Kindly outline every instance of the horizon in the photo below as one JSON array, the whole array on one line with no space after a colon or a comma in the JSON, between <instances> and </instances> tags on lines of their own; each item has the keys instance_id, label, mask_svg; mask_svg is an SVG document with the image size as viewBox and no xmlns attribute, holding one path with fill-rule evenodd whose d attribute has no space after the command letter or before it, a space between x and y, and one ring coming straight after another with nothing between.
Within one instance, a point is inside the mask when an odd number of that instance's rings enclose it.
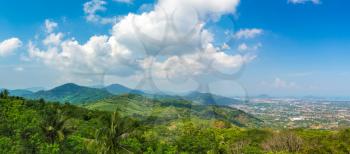
<instances>
[{"instance_id":1,"label":"horizon","mask_svg":"<svg viewBox=\"0 0 350 154\"><path fill-rule=\"evenodd\" d=\"M244 96L232 95L231 96L227 95L223 95L219 93L206 92L196 91L174 92L175 91L152 91L141 89L134 89L125 85L118 83L114 83L106 85L83 85L75 83L63 83L65 84L58 85L51 87L31 87L21 88L11 89L4 87L0 86L0 90L10 90L8 91L23 90L30 91L34 93L41 91L49 91L59 87L71 84L82 87L92 88L96 89L100 89L108 87L108 86L117 85L125 87L131 90L131 91L135 90L139 90L146 93L147 94L155 95L159 94L163 94L173 96L182 96L187 95L191 93L196 92L204 94L206 93L230 98L251 98L251 99L264 97L272 99L284 99L282 98L289 99L294 98L303 100L306 99L325 99L327 100L340 99L340 101L350 101L350 96L326 96L306 95L302 95L298 96L294 95L288 95L282 96L265 94L251 95Z\"/></svg>"},{"instance_id":2,"label":"horizon","mask_svg":"<svg viewBox=\"0 0 350 154\"><path fill-rule=\"evenodd\" d=\"M5 1L0 6L0 88L17 89L26 89L32 87L54 88L65 83L74 83L85 86L108 85L117 83L133 89L139 89L145 91L160 91L166 93L182 93L198 91L233 97L268 95L275 97L302 97L306 96L325 97L349 97L350 85L349 79L350 37L350 11L347 7L350 2L325 0L282 0L276 1L224 0L220 3L199 4L195 2L163 0L158 1L150 0L145 1L89 0L67 1L68 0L44 2L37 0L29 1L22 0L17 2Z\"/></svg>"}]
</instances>

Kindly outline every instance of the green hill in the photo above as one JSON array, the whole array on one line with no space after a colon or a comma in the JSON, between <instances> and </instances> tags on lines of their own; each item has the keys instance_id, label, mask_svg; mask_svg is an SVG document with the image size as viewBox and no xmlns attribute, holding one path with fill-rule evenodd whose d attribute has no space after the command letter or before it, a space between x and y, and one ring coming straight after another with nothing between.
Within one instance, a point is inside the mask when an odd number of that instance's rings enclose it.
<instances>
[{"instance_id":1,"label":"green hill","mask_svg":"<svg viewBox=\"0 0 350 154\"><path fill-rule=\"evenodd\" d=\"M14 96L25 97L29 96L33 94L34 93L28 90L25 90L19 89L17 90L11 90L9 91L11 96Z\"/></svg>"},{"instance_id":2,"label":"green hill","mask_svg":"<svg viewBox=\"0 0 350 154\"><path fill-rule=\"evenodd\" d=\"M0 92L0 154L32 153L45 154L73 153L82 154L105 153L221 153L236 153L259 154L265 153L292 154L328 153L345 154L350 152L350 129L328 130L294 129L275 130L267 128L243 128L235 126L229 123L246 123L258 120L241 111L227 107L195 105L188 101L177 99L170 99L152 100L139 95L130 95L116 96L93 104L85 105L84 108L69 104L52 103L41 100L27 100L23 98L9 96L4 92ZM90 110L85 108L105 110L119 109L119 112L114 112Z\"/></svg>"},{"instance_id":3,"label":"green hill","mask_svg":"<svg viewBox=\"0 0 350 154\"><path fill-rule=\"evenodd\" d=\"M204 105L230 105L235 104L240 102L239 100L227 97L217 95L209 93L208 93L193 92L183 97L186 98L184 99L190 100L196 103Z\"/></svg>"},{"instance_id":4,"label":"green hill","mask_svg":"<svg viewBox=\"0 0 350 154\"><path fill-rule=\"evenodd\" d=\"M145 93L139 90L134 90L119 84L113 84L111 85L110 85L106 87L102 88L105 90L115 95L126 94L143 94Z\"/></svg>"},{"instance_id":5,"label":"green hill","mask_svg":"<svg viewBox=\"0 0 350 154\"><path fill-rule=\"evenodd\" d=\"M93 102L98 100L113 96L114 95L104 90L93 88L86 87L77 85L72 83L68 83L50 90L46 91L40 91L28 96L26 96L26 98L33 99L39 99L41 98L48 101L65 102L76 104Z\"/></svg>"},{"instance_id":6,"label":"green hill","mask_svg":"<svg viewBox=\"0 0 350 154\"><path fill-rule=\"evenodd\" d=\"M199 105L183 99L173 98L167 98L151 99L144 96L131 94L127 94L104 99L96 102L97 103L91 103L83 106L89 109L95 110L108 111L120 111L123 115L128 116L140 117L149 118L156 121L161 122L168 121L185 118L195 118L209 120L213 119L226 121L237 126L246 127L258 127L262 125L262 121L240 110L234 108L222 106L208 105Z\"/></svg>"}]
</instances>

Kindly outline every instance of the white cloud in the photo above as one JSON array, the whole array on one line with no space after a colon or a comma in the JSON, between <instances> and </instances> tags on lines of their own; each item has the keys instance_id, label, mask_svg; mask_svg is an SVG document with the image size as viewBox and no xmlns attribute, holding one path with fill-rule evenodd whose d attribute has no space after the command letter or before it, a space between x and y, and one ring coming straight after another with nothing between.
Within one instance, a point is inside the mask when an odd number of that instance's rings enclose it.
<instances>
[{"instance_id":1,"label":"white cloud","mask_svg":"<svg viewBox=\"0 0 350 154\"><path fill-rule=\"evenodd\" d=\"M252 39L262 34L263 32L263 30L261 29L254 28L252 29L242 29L240 30L236 33L235 33L234 37L237 39Z\"/></svg>"},{"instance_id":2,"label":"white cloud","mask_svg":"<svg viewBox=\"0 0 350 154\"><path fill-rule=\"evenodd\" d=\"M155 6L153 11L143 13L139 15L137 14L130 14L122 18L113 28L113 34L119 42L129 47L134 51L143 51L155 56L161 47L163 54L183 54L196 51L206 47L207 44L213 41L213 34L204 28L205 22L212 19L216 20L212 17L218 17L224 14L234 12L239 2L238 0L220 0L219 2L216 0L209 0L204 3L200 0L160 0Z\"/></svg>"},{"instance_id":3,"label":"white cloud","mask_svg":"<svg viewBox=\"0 0 350 154\"><path fill-rule=\"evenodd\" d=\"M123 3L132 4L133 2L133 0L112 0L115 2Z\"/></svg>"},{"instance_id":4,"label":"white cloud","mask_svg":"<svg viewBox=\"0 0 350 154\"><path fill-rule=\"evenodd\" d=\"M85 3L84 2L83 8L85 15L86 13L85 19L89 22L103 24L114 24L117 20L117 18L115 17L102 17L96 13L101 12L103 12L107 10L108 9L104 6L107 5L107 2L103 0L92 0Z\"/></svg>"},{"instance_id":5,"label":"white cloud","mask_svg":"<svg viewBox=\"0 0 350 154\"><path fill-rule=\"evenodd\" d=\"M45 26L47 34L48 33L52 33L54 30L54 29L58 27L58 24L56 22L46 19L45 22Z\"/></svg>"},{"instance_id":6,"label":"white cloud","mask_svg":"<svg viewBox=\"0 0 350 154\"><path fill-rule=\"evenodd\" d=\"M185 74L190 76L209 75L213 75L216 73L208 71L208 67L225 72L237 68L254 59L256 55L249 54L233 55L223 52L221 48L214 46L214 39L213 35L205 26L206 22L210 20L215 21L223 15L229 13L234 13L240 0L207 0L204 4L202 0L160 0L154 6L154 10L140 14L135 14L131 13L123 17L114 25L110 35L96 36L92 36L86 43L81 43L74 39L64 39L61 33L53 34L49 34L43 42L44 48L40 49L37 44L29 43L29 54L30 58L39 60L48 65L64 71L87 73L108 73L120 76L124 76L142 74L139 72L151 68L158 78L167 78ZM84 4L84 10L87 14L87 20L94 21L100 21L94 17L100 18L95 13L99 11L104 11L106 2L99 0L93 0Z\"/></svg>"},{"instance_id":7,"label":"white cloud","mask_svg":"<svg viewBox=\"0 0 350 154\"><path fill-rule=\"evenodd\" d=\"M0 43L0 57L9 55L10 54L22 46L22 43L20 39L16 38L11 38L6 40L5 40L1 42Z\"/></svg>"},{"instance_id":8,"label":"white cloud","mask_svg":"<svg viewBox=\"0 0 350 154\"><path fill-rule=\"evenodd\" d=\"M304 4L310 2L314 4L321 4L321 1L319 0L288 0L288 3L297 4Z\"/></svg>"},{"instance_id":9,"label":"white cloud","mask_svg":"<svg viewBox=\"0 0 350 154\"><path fill-rule=\"evenodd\" d=\"M253 45L248 45L245 43L241 43L237 48L237 50L241 52L250 51L256 51L263 46L262 45L261 43L257 43Z\"/></svg>"},{"instance_id":10,"label":"white cloud","mask_svg":"<svg viewBox=\"0 0 350 154\"><path fill-rule=\"evenodd\" d=\"M61 41L57 44L53 44L50 46L46 46L47 49L45 50L40 49L32 43L29 44L29 54L30 58L37 59L44 62L46 64L60 70L73 73L89 74L104 73L108 71L111 72L116 72L120 75L125 75L131 72L136 70L138 68L130 68L135 66L129 58L130 52L126 49L116 44L113 39L106 36L92 36L87 42L83 44L79 44L79 42L73 39L69 39Z\"/></svg>"},{"instance_id":11,"label":"white cloud","mask_svg":"<svg viewBox=\"0 0 350 154\"><path fill-rule=\"evenodd\" d=\"M151 67L154 73L154 77L161 78L176 78L185 76L186 77L194 77L196 78L206 76L215 76L216 71L220 71L220 72L229 74L233 70L240 67L245 63L247 63L254 59L255 57L251 55L229 55L221 51L219 51L211 44L209 44L203 52L181 55L174 55L163 61L157 61L156 59L146 59L143 62L143 67L146 69ZM152 60L156 62L151 63Z\"/></svg>"},{"instance_id":12,"label":"white cloud","mask_svg":"<svg viewBox=\"0 0 350 154\"><path fill-rule=\"evenodd\" d=\"M204 2L202 1L204 0L160 0L157 6L164 10L164 11L170 15L170 14L175 12L180 13L181 9L183 11L186 9L194 9L198 13L199 17L204 18L210 17L210 18L215 20L219 18L221 15L229 13L234 13L240 1L238 0L208 0Z\"/></svg>"},{"instance_id":13,"label":"white cloud","mask_svg":"<svg viewBox=\"0 0 350 154\"><path fill-rule=\"evenodd\" d=\"M88 14L87 19L90 20L94 20L95 16L94 18L96 12L100 11L104 11L106 10L105 6L107 3L105 1L101 0L91 0L93 1L86 2L84 5L84 12Z\"/></svg>"},{"instance_id":14,"label":"white cloud","mask_svg":"<svg viewBox=\"0 0 350 154\"><path fill-rule=\"evenodd\" d=\"M63 37L63 34L61 33L56 33L58 34L52 33L50 34L43 40L43 44L47 46L52 45L59 45L59 44L61 41Z\"/></svg>"}]
</instances>

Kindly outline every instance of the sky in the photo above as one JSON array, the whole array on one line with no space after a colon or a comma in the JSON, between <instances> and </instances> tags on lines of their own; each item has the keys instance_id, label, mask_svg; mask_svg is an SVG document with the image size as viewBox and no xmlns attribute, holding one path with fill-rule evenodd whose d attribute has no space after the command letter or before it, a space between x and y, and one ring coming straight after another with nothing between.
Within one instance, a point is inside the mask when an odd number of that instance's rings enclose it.
<instances>
[{"instance_id":1,"label":"sky","mask_svg":"<svg viewBox=\"0 0 350 154\"><path fill-rule=\"evenodd\" d=\"M349 96L350 86L350 59L350 2L342 0L267 0L263 1L249 0L206 0L206 4L201 0L73 0L20 0L16 1L0 0L0 88L19 89L34 87L43 87L49 89L62 84L72 82L82 85L91 86L118 83L134 88L152 91L182 93L192 91L210 92L227 96L254 96L264 94L276 96Z\"/></svg>"}]
</instances>

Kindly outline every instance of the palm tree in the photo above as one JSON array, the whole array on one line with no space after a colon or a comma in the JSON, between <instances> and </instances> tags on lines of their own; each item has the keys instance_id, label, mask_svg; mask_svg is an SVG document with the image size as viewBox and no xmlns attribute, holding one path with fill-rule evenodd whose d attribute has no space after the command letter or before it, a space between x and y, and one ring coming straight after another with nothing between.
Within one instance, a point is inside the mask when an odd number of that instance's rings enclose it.
<instances>
[{"instance_id":1,"label":"palm tree","mask_svg":"<svg viewBox=\"0 0 350 154\"><path fill-rule=\"evenodd\" d=\"M99 149L99 153L106 154L127 153L132 153L127 145L123 145L121 141L129 136L129 133L132 132L135 126L135 122L132 120L128 118L122 118L120 114L118 112L114 112L111 117L111 119L107 122L107 126L98 130L97 132L96 139L96 143Z\"/></svg>"},{"instance_id":2,"label":"palm tree","mask_svg":"<svg viewBox=\"0 0 350 154\"><path fill-rule=\"evenodd\" d=\"M63 116L62 112L60 110L56 110L52 112L54 113L49 113L45 118L41 126L41 129L44 135L44 137L47 141L48 143L53 144L58 142L59 143L65 140L67 135L71 132L70 131L65 125L66 122L69 118Z\"/></svg>"}]
</instances>

